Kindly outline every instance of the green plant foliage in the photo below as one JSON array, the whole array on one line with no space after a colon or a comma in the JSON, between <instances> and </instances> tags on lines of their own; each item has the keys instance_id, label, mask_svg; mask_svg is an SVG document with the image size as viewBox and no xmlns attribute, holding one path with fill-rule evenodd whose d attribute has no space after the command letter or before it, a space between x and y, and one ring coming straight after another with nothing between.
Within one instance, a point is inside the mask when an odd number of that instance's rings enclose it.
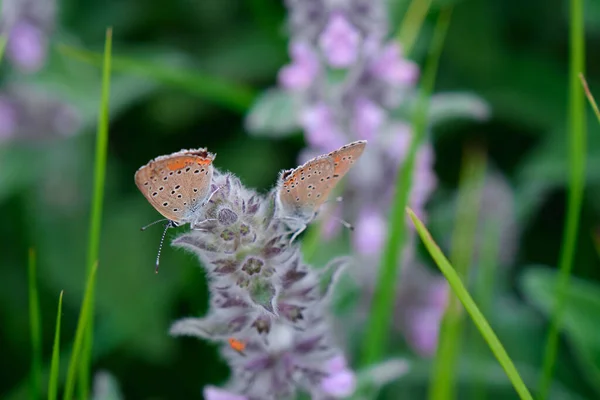
<instances>
[{"instance_id":1,"label":"green plant foliage","mask_svg":"<svg viewBox=\"0 0 600 400\"><path fill-rule=\"evenodd\" d=\"M202 341L172 339L167 331L175 318L203 316L209 298L204 273L191 256L170 246L170 240L186 226L167 231L159 275L152 271L161 233L158 225L140 233L139 228L160 218L135 187L133 173L152 158L186 148L206 147L217 154L215 166L238 175L244 184L268 192L281 170L295 167L305 146L294 98L276 89L278 69L290 61L285 1L247 0L144 0L63 0L49 36L46 63L38 72L19 69L10 42L0 41L0 198L2 266L0 270L0 345L3 367L0 376L0 398L11 400L31 398L32 382L40 382L38 398L59 398L65 391L71 357L81 360L84 339L77 339L77 325L86 291L86 269L99 259L94 296L94 334L85 383L72 371L72 398L95 396L97 374L109 369L109 395L117 382L123 399L199 399L204 385L226 383L229 373L215 346ZM598 236L600 209L600 132L593 107L582 97L576 119L566 104L574 81L583 94L579 73L584 73L590 94L599 97L600 60L593 52L600 44L600 1L587 1L578 29L586 38L586 71L572 71L569 66L569 32L572 27L568 2L497 0L387 0L390 38L401 39L409 58L420 66L419 94L430 105L422 123L434 147L437 188L426 205L427 225L444 253L451 255L454 208L465 144L476 143L487 149L489 166L505 180L514 203L516 248L509 263L498 264L485 278L487 284L477 288L484 261L477 257L463 281L473 292L477 304L533 395L543 371L544 341L552 315L569 188L574 183L569 171L574 157L587 168L582 176L581 219L573 246L572 278L565 290L565 311L548 399L598 399L600 368L597 337L600 321L594 317L600 271L600 260L589 235ZM362 386L379 386L369 366L361 366L360 352L368 346L379 359L406 359L410 367L406 375L378 389L380 399L426 399L434 362L416 354L396 327L399 306L393 295L402 279L401 268L391 269L380 295L379 331L370 337L369 311L356 272L379 271L376 263L354 259L334 298L335 322L344 335L336 338L347 351ZM454 378L457 398L518 398L508 377L473 325L462 333ZM43 121L27 133L4 137L3 102L14 88L23 88L67 104L76 116L77 129L69 134L56 134L52 128L65 122L60 114L39 106L25 120L44 114ZM114 27L110 99L104 125L110 127L105 155L102 214L95 214L96 250L90 251L90 208L97 196L96 135L102 95L103 50L106 26ZM336 256L353 255L354 232L346 230L330 242L321 237L321 223L314 223L300 238L305 254L317 268ZM440 11L454 7L432 93L427 92L428 60ZM410 203L407 178L385 193L359 193L377 199L402 189L407 198L395 212L387 214L388 223L400 226L407 221L403 203ZM39 310L28 315L31 289L28 271L28 248L36 249L35 288ZM588 145L570 153L574 123L589 126ZM419 106L412 101L392 113L393 119L405 119ZM377 171L360 163L353 167L370 180ZM493 219L502 205L494 203L478 221ZM503 241L490 242L500 260L507 256ZM419 260L430 260L421 242L413 248ZM391 254L403 248L393 239L388 245ZM356 226L359 214L342 216ZM344 201L351 204L353 193L343 193ZM39 320L39 339L31 337ZM37 345L32 365L32 338ZM57 298L65 291L57 314ZM543 271L530 265L548 265Z\"/></svg>"}]
</instances>

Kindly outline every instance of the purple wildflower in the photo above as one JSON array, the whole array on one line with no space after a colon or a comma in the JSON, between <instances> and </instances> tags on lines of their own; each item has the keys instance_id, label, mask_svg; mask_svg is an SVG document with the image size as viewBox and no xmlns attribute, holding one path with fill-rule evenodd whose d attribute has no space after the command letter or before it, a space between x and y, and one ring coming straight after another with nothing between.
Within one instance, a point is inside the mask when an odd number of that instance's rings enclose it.
<instances>
[{"instance_id":1,"label":"purple wildflower","mask_svg":"<svg viewBox=\"0 0 600 400\"><path fill-rule=\"evenodd\" d=\"M219 388L211 386L204 387L203 393L206 400L248 400L248 397L235 394Z\"/></svg>"},{"instance_id":2,"label":"purple wildflower","mask_svg":"<svg viewBox=\"0 0 600 400\"><path fill-rule=\"evenodd\" d=\"M403 58L400 44L395 43L388 43L380 53L376 55L369 66L369 70L373 75L389 84L397 86L409 86L415 84L419 75L419 71L416 64Z\"/></svg>"},{"instance_id":3,"label":"purple wildflower","mask_svg":"<svg viewBox=\"0 0 600 400\"><path fill-rule=\"evenodd\" d=\"M353 120L354 126L354 130L357 134L358 138L366 140L372 141L383 125L386 118L386 114L382 107L365 97L359 97L355 102L355 115Z\"/></svg>"},{"instance_id":4,"label":"purple wildflower","mask_svg":"<svg viewBox=\"0 0 600 400\"><path fill-rule=\"evenodd\" d=\"M211 296L209 313L203 318L185 318L173 323L170 334L194 336L224 343L222 351L232 370L232 379L225 389L205 388L205 397L212 399L281 399L302 391L321 398L336 397L343 393L351 394L353 387L353 373L346 367L342 370L327 369L328 361L341 354L332 339L327 312L330 294L347 260L343 258L334 259L324 269L314 270L303 262L298 245L290 243L288 227L279 219L273 192L265 197L245 188L235 176L214 171L212 185L214 194L191 225L192 230L178 237L173 243L197 254L208 273ZM226 342L233 339L238 346L234 347Z\"/></svg>"},{"instance_id":5,"label":"purple wildflower","mask_svg":"<svg viewBox=\"0 0 600 400\"><path fill-rule=\"evenodd\" d=\"M311 86L318 74L319 70L319 65L318 56L308 44L301 42L293 42L290 47L292 63L282 68L279 73L279 83L285 88L293 90L304 90Z\"/></svg>"},{"instance_id":6,"label":"purple wildflower","mask_svg":"<svg viewBox=\"0 0 600 400\"><path fill-rule=\"evenodd\" d=\"M341 12L335 12L330 17L328 22L319 39L319 44L328 62L332 67L339 68L345 68L351 66L358 58L360 42L360 34L356 28L348 20Z\"/></svg>"},{"instance_id":7,"label":"purple wildflower","mask_svg":"<svg viewBox=\"0 0 600 400\"><path fill-rule=\"evenodd\" d=\"M405 265L402 272L396 311L398 326L404 333L407 341L418 354L425 357L433 356L436 352L440 325L448 303L449 289L447 283L443 278L435 276L423 266L414 261Z\"/></svg>"},{"instance_id":8,"label":"purple wildflower","mask_svg":"<svg viewBox=\"0 0 600 400\"><path fill-rule=\"evenodd\" d=\"M355 225L355 230L351 235L353 246L360 260L356 265L373 265L378 263L387 233L387 218L385 214L393 197L397 171L406 158L412 139L410 124L391 112L414 98L414 86L420 74L416 63L406 59L399 44L386 40L387 26L384 1L347 0L331 2L319 0L304 1L288 0L289 19L293 44L300 41L314 50L305 50L309 55L320 52L324 56L310 59L321 63L310 67L319 76L311 76L309 87L301 88L308 94L300 99L302 112L300 120L309 147L302 152L302 158L332 150L352 140L367 139L370 145L362 155L361 166L350 171L345 187L340 215ZM418 143L409 204L422 217L426 218L425 205L438 182L433 171L434 154L430 142ZM354 275L362 284L367 304L374 289L376 268L367 268L366 271L355 271ZM414 231L410 229L400 265L414 264ZM342 70L339 80L333 80L327 73L327 66ZM423 311L423 321L427 310L421 308L412 310ZM420 346L415 339L414 346ZM415 324L421 322L415 318Z\"/></svg>"},{"instance_id":9,"label":"purple wildflower","mask_svg":"<svg viewBox=\"0 0 600 400\"><path fill-rule=\"evenodd\" d=\"M10 100L10 99L5 96L0 96L0 141L3 141L9 139L14 136L17 129L17 113L14 106Z\"/></svg>"},{"instance_id":10,"label":"purple wildflower","mask_svg":"<svg viewBox=\"0 0 600 400\"><path fill-rule=\"evenodd\" d=\"M375 255L379 254L383 246L387 232L387 224L386 220L381 213L372 209L368 208L361 211L357 220L353 237L353 244L357 252L364 255Z\"/></svg>"},{"instance_id":11,"label":"purple wildflower","mask_svg":"<svg viewBox=\"0 0 600 400\"><path fill-rule=\"evenodd\" d=\"M331 110L324 103L319 103L305 109L302 115L301 121L306 133L307 141L315 147L319 149L332 150L341 146L346 143L346 139L344 135L338 128L335 123L334 117Z\"/></svg>"},{"instance_id":12,"label":"purple wildflower","mask_svg":"<svg viewBox=\"0 0 600 400\"><path fill-rule=\"evenodd\" d=\"M26 20L18 21L11 29L8 37L7 48L7 57L16 65L25 72L34 72L42 68L47 55L47 39L41 29L37 26Z\"/></svg>"},{"instance_id":13,"label":"purple wildflower","mask_svg":"<svg viewBox=\"0 0 600 400\"><path fill-rule=\"evenodd\" d=\"M75 108L45 93L23 86L9 86L0 95L0 136L14 140L21 140L41 139L72 135L79 129L81 122L79 115Z\"/></svg>"},{"instance_id":14,"label":"purple wildflower","mask_svg":"<svg viewBox=\"0 0 600 400\"><path fill-rule=\"evenodd\" d=\"M346 359L342 356L336 356L327 362L326 369L329 375L322 379L321 386L324 392L337 398L341 398L349 396L354 392L356 385L356 378L354 373L346 367Z\"/></svg>"},{"instance_id":15,"label":"purple wildflower","mask_svg":"<svg viewBox=\"0 0 600 400\"><path fill-rule=\"evenodd\" d=\"M55 1L51 0L4 0L2 4L0 23L2 33L8 37L7 48L7 58L22 71L28 73L35 72L42 68L47 57L48 38L54 30L56 11Z\"/></svg>"},{"instance_id":16,"label":"purple wildflower","mask_svg":"<svg viewBox=\"0 0 600 400\"><path fill-rule=\"evenodd\" d=\"M386 156L398 166L406 159L412 139L412 131L409 124L402 122L395 122L393 125L389 126L386 137L382 138L386 146L387 152Z\"/></svg>"},{"instance_id":17,"label":"purple wildflower","mask_svg":"<svg viewBox=\"0 0 600 400\"><path fill-rule=\"evenodd\" d=\"M342 208L339 204L334 204L322 212L325 217L323 220L322 231L321 233L324 240L328 241L337 235L340 231L343 225L340 223Z\"/></svg>"}]
</instances>

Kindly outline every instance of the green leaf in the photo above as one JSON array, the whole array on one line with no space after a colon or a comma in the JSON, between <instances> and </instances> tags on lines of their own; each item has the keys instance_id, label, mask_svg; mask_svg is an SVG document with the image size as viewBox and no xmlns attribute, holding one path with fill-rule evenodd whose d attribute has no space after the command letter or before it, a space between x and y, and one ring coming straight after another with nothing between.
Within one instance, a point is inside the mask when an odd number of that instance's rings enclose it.
<instances>
[{"instance_id":1,"label":"green leaf","mask_svg":"<svg viewBox=\"0 0 600 400\"><path fill-rule=\"evenodd\" d=\"M114 71L126 72L139 77L150 78L163 84L178 88L187 92L200 96L237 112L245 112L250 105L254 96L253 91L243 85L230 82L217 76L211 76L190 68L174 67L159 61L136 60L120 56L113 56L112 61ZM71 58L96 66L102 66L102 55L94 52L75 48L64 44L58 46L59 52Z\"/></svg>"},{"instance_id":2,"label":"green leaf","mask_svg":"<svg viewBox=\"0 0 600 400\"><path fill-rule=\"evenodd\" d=\"M246 128L253 134L270 137L284 137L293 133L299 129L299 117L298 113L300 109L301 101L299 97L287 91L273 88L266 91L257 98L251 108L246 118Z\"/></svg>"},{"instance_id":3,"label":"green leaf","mask_svg":"<svg viewBox=\"0 0 600 400\"><path fill-rule=\"evenodd\" d=\"M118 382L115 377L111 374L105 371L101 371L96 374L94 380L94 385L93 400L122 400L123 398Z\"/></svg>"},{"instance_id":4,"label":"green leaf","mask_svg":"<svg viewBox=\"0 0 600 400\"><path fill-rule=\"evenodd\" d=\"M48 400L56 400L58 397L58 391L60 367L60 337L61 325L62 309L63 295L64 291L61 291L59 298L55 330L54 341L51 361L48 391Z\"/></svg>"},{"instance_id":5,"label":"green leaf","mask_svg":"<svg viewBox=\"0 0 600 400\"><path fill-rule=\"evenodd\" d=\"M405 376L411 368L410 362L408 360L400 358L393 358L381 362L372 366L366 367L359 370L356 372L358 392L364 387L379 389Z\"/></svg>"},{"instance_id":6,"label":"green leaf","mask_svg":"<svg viewBox=\"0 0 600 400\"><path fill-rule=\"evenodd\" d=\"M493 357L478 358L462 353L461 359L455 370L457 383L464 395L459 398L472 399L468 392L462 391L467 389L472 382L474 377L478 376L485 385L488 399L515 399L514 390L510 381L506 376L502 368ZM405 395L401 398L412 399L419 399L423 397L423 391L430 379L431 371L431 361L418 358L409 361L411 367L408 373L396 384L390 388L393 393L404 393L408 389L418 390L416 395ZM579 394L570 387L565 385L561 382L553 381L550 399L555 400L582 400L588 398ZM523 380L529 389L535 389L540 373L532 364L514 361ZM397 400L398 394L386 398ZM523 341L523 335L519 338Z\"/></svg>"},{"instance_id":7,"label":"green leaf","mask_svg":"<svg viewBox=\"0 0 600 400\"><path fill-rule=\"evenodd\" d=\"M600 395L600 334L600 323L598 319L600 312L600 285L572 277L568 286L561 292L564 297L564 317L561 329L566 334L573 346L578 360L582 365L582 369L590 382ZM530 301L540 308L547 317L551 317L556 299L556 290L560 275L554 270L547 268L534 267L526 270L521 277L521 283L523 290Z\"/></svg>"},{"instance_id":8,"label":"green leaf","mask_svg":"<svg viewBox=\"0 0 600 400\"><path fill-rule=\"evenodd\" d=\"M457 119L468 119L478 121L484 121L490 118L491 114L491 107L485 100L473 93L463 92L448 92L444 93L437 93L431 96L429 111L429 124L433 126Z\"/></svg>"}]
</instances>

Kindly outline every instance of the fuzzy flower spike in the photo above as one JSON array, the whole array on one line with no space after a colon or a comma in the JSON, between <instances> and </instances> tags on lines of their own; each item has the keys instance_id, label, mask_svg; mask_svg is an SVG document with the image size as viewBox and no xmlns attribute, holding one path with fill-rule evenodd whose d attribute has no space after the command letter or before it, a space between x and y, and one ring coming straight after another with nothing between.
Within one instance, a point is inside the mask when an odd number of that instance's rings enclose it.
<instances>
[{"instance_id":1,"label":"fuzzy flower spike","mask_svg":"<svg viewBox=\"0 0 600 400\"><path fill-rule=\"evenodd\" d=\"M298 244L292 242L288 236L297 232L290 227L299 220L305 224L310 222L308 210L314 214L332 189L359 156L355 146L364 147L365 143L361 142L322 156L294 170L282 173L279 183L266 197L248 189L232 173L222 173L212 167L212 162L203 164L207 157L197 151L184 151L155 159L136 174L136 183L153 206L166 217L177 222L190 223L191 230L175 239L173 244L197 254L207 272L211 296L208 314L201 318L185 318L173 323L170 334L194 336L221 343L223 356L232 369L232 378L226 389L207 387L203 393L207 399L246 400L294 398L297 392L309 393L314 399L334 399L352 395L355 385L355 374L346 366L342 351L334 343L329 318L329 299L338 277L347 263L347 258L335 258L324 268L317 270L310 267L302 259ZM212 176L209 183L205 175L194 172L211 167Z\"/></svg>"}]
</instances>

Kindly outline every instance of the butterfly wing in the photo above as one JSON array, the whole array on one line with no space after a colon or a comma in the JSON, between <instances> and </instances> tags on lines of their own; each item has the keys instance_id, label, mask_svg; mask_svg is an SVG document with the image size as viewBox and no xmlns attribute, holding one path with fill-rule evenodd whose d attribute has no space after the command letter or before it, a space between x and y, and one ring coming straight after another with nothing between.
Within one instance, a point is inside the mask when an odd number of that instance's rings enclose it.
<instances>
[{"instance_id":1,"label":"butterfly wing","mask_svg":"<svg viewBox=\"0 0 600 400\"><path fill-rule=\"evenodd\" d=\"M197 150L185 150L166 156L159 157L151 161L136 172L135 177L136 184L142 193L154 208L166 218L179 224L189 222L195 212L209 195L213 171L212 162L215 156L203 149Z\"/></svg>"},{"instance_id":2,"label":"butterfly wing","mask_svg":"<svg viewBox=\"0 0 600 400\"><path fill-rule=\"evenodd\" d=\"M355 141L344 146L328 154L334 164L334 168L333 187L343 178L353 165L361 156L366 146L367 141Z\"/></svg>"},{"instance_id":3,"label":"butterfly wing","mask_svg":"<svg viewBox=\"0 0 600 400\"><path fill-rule=\"evenodd\" d=\"M306 220L310 220L319 207L327 198L331 191L334 174L334 166L332 160L328 157L318 157L309 161L303 165L293 170L284 171L280 176L280 181L278 187L278 196L280 205L285 216L300 218Z\"/></svg>"}]
</instances>

